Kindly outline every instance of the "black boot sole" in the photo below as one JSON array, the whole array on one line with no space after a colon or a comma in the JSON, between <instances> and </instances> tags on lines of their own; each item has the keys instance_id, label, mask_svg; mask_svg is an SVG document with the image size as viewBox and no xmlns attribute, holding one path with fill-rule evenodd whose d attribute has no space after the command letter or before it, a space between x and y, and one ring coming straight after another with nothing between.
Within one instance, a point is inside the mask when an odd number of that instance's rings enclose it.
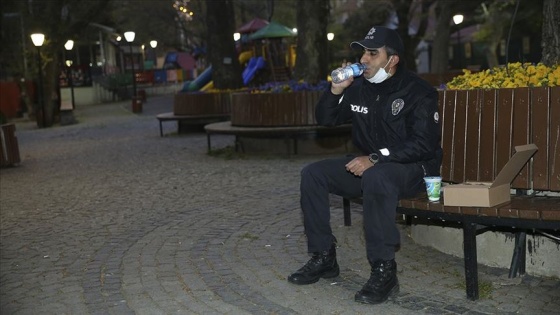
<instances>
[{"instance_id":1,"label":"black boot sole","mask_svg":"<svg viewBox=\"0 0 560 315\"><path fill-rule=\"evenodd\" d=\"M361 291L356 293L355 297L355 301L360 303L369 304L379 304L387 301L389 297L397 295L399 293L400 289L399 285L397 284L383 297L381 299L368 296L361 294Z\"/></svg>"},{"instance_id":2,"label":"black boot sole","mask_svg":"<svg viewBox=\"0 0 560 315\"><path fill-rule=\"evenodd\" d=\"M288 282L298 285L305 285L312 284L317 282L322 278L328 279L337 277L340 273L340 271L338 267L337 267L332 270L330 270L314 278L306 280L300 279L302 280L295 280L291 278L293 277L288 277Z\"/></svg>"}]
</instances>

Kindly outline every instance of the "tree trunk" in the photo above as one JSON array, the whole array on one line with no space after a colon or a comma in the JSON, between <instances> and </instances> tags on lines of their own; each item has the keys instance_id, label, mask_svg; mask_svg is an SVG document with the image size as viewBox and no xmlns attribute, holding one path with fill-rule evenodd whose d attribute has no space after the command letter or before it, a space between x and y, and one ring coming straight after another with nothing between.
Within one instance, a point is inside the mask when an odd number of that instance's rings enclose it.
<instances>
[{"instance_id":1,"label":"tree trunk","mask_svg":"<svg viewBox=\"0 0 560 315\"><path fill-rule=\"evenodd\" d=\"M295 80L303 80L309 83L314 84L322 80L326 80L328 72L328 50L327 29L330 8L329 4L329 0L301 0L297 2L297 26L298 30L297 45L297 54L295 68L293 76Z\"/></svg>"},{"instance_id":2,"label":"tree trunk","mask_svg":"<svg viewBox=\"0 0 560 315\"><path fill-rule=\"evenodd\" d=\"M416 5L421 5L421 3L411 4L409 0L400 0L398 1L394 1L397 14L399 21L397 30L403 41L405 52L404 60L407 68L412 71L416 71L416 48L425 33L427 23L427 19L423 17L417 34L413 37L409 35L408 30L410 21L409 16L411 10L411 6Z\"/></svg>"},{"instance_id":3,"label":"tree trunk","mask_svg":"<svg viewBox=\"0 0 560 315\"><path fill-rule=\"evenodd\" d=\"M491 69L495 67L499 66L498 56L497 55L496 51L498 47L499 43L500 42L488 42L484 50L485 56L486 56L486 60L488 64L488 68Z\"/></svg>"},{"instance_id":4,"label":"tree trunk","mask_svg":"<svg viewBox=\"0 0 560 315\"><path fill-rule=\"evenodd\" d=\"M108 8L109 0L100 0L98 1L17 1L21 13L23 11L23 20L27 22L26 28L32 32L37 30L45 34L45 42L41 48L42 82L42 100L43 104L36 113L38 125L42 127L52 127L59 109L59 77L61 69L60 54L66 41L71 38L78 38L88 31L87 25L97 19L102 19ZM26 46L31 56L37 57L34 54L35 46ZM31 71L33 77L38 78L37 68Z\"/></svg>"},{"instance_id":5,"label":"tree trunk","mask_svg":"<svg viewBox=\"0 0 560 315\"><path fill-rule=\"evenodd\" d=\"M560 1L556 0L544 0L543 11L543 17L544 15L542 30L542 40L541 44L542 48L542 58L541 62L548 66L551 66L560 64L560 26L559 22L560 20Z\"/></svg>"},{"instance_id":6,"label":"tree trunk","mask_svg":"<svg viewBox=\"0 0 560 315\"><path fill-rule=\"evenodd\" d=\"M448 63L449 58L448 53L449 39L450 35L449 30L449 26L452 16L451 5L449 1L443 0L439 0L437 6L436 12L437 18L436 31L432 47L431 68L431 73L444 73L448 71Z\"/></svg>"},{"instance_id":7,"label":"tree trunk","mask_svg":"<svg viewBox=\"0 0 560 315\"><path fill-rule=\"evenodd\" d=\"M221 1L207 1L207 6L208 40L208 53L209 61L212 67L212 76L214 83L214 87L218 89L236 89L242 87L242 79L241 68L238 59L238 55L235 49L235 45L233 37L235 30L235 18L234 13L233 0L225 0Z\"/></svg>"}]
</instances>

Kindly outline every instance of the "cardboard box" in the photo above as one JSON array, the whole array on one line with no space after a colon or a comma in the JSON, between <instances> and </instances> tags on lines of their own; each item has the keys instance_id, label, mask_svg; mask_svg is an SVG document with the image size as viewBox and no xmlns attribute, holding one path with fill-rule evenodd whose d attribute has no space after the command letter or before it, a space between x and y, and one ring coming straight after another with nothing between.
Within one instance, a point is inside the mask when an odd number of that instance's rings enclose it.
<instances>
[{"instance_id":1,"label":"cardboard box","mask_svg":"<svg viewBox=\"0 0 560 315\"><path fill-rule=\"evenodd\" d=\"M497 176L493 182L467 182L459 184L445 186L443 190L443 200L445 206L461 206L484 207L491 207L511 200L510 191L510 187L511 183L524 166L538 149L535 144L527 144L529 145L515 146L516 153L509 160Z\"/></svg>"}]
</instances>

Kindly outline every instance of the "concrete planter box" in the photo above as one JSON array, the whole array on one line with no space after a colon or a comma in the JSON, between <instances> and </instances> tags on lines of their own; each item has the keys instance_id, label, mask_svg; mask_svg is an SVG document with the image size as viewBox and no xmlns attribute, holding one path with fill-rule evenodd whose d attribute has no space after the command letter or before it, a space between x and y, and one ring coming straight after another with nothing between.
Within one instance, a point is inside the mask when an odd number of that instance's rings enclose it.
<instances>
[{"instance_id":1,"label":"concrete planter box","mask_svg":"<svg viewBox=\"0 0 560 315\"><path fill-rule=\"evenodd\" d=\"M231 93L227 92L221 93L179 93L175 94L174 101L173 111L175 115L206 115L229 114L231 106Z\"/></svg>"},{"instance_id":2,"label":"concrete planter box","mask_svg":"<svg viewBox=\"0 0 560 315\"><path fill-rule=\"evenodd\" d=\"M316 104L323 92L321 91L305 91L301 92L273 93L232 93L231 126L258 127L304 126L316 125L315 114L315 108Z\"/></svg>"}]
</instances>

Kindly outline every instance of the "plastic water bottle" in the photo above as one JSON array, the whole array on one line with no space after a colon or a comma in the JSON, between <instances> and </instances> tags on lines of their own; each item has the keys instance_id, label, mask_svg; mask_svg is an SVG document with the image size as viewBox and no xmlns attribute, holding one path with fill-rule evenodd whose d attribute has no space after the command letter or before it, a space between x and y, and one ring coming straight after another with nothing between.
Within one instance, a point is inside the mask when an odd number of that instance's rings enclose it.
<instances>
[{"instance_id":1,"label":"plastic water bottle","mask_svg":"<svg viewBox=\"0 0 560 315\"><path fill-rule=\"evenodd\" d=\"M365 69L365 66L359 63L355 63L342 68L335 69L331 74L332 82L337 83L339 83L345 80L346 80L352 76L355 77L362 75Z\"/></svg>"}]
</instances>

